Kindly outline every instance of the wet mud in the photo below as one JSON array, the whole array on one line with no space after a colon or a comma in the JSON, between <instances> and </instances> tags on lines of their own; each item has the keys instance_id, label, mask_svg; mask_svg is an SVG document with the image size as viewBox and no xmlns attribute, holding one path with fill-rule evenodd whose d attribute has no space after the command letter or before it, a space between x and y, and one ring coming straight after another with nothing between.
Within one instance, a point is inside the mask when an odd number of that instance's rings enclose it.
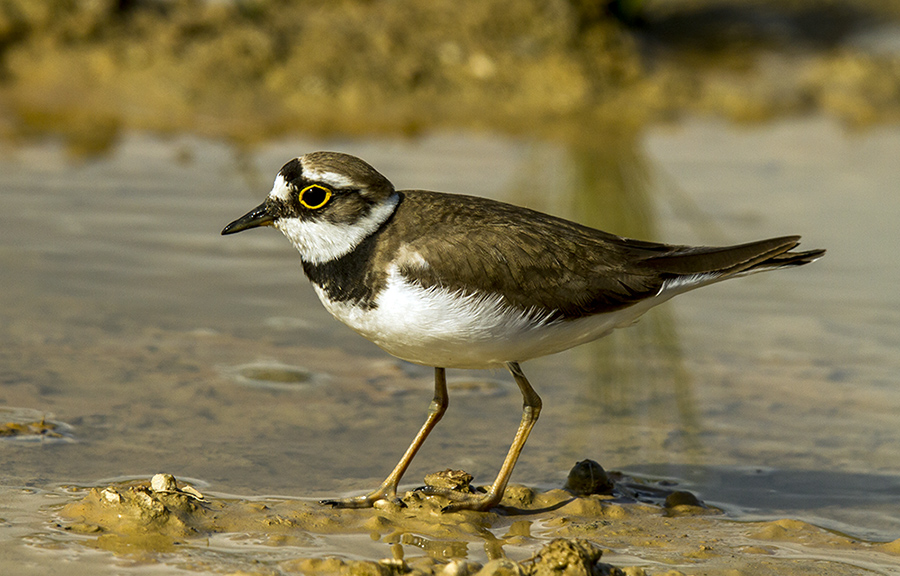
<instances>
[{"instance_id":1,"label":"wet mud","mask_svg":"<svg viewBox=\"0 0 900 576\"><path fill-rule=\"evenodd\" d=\"M0 437L17 437L40 436L54 438L58 438L62 436L56 430L57 426L53 423L42 420L38 422L27 422L23 423L9 422L0 425Z\"/></svg>"},{"instance_id":2,"label":"wet mud","mask_svg":"<svg viewBox=\"0 0 900 576\"><path fill-rule=\"evenodd\" d=\"M695 495L663 482L604 472L599 494L586 490L556 489L538 490L520 485L510 486L500 506L490 512L440 512L452 500L418 490L408 492L397 502L379 501L374 509L356 510L333 509L310 500L228 498L204 493L168 474L75 491L69 502L57 508L55 531L73 536L65 547L93 547L139 563L160 563L198 571L238 571L249 574L335 574L550 575L737 574L749 570L755 574L861 574L867 563L900 558L900 541L871 544L800 521L730 522L721 511L700 501ZM383 550L383 558L361 559L350 553L323 553L320 542L348 537L366 538ZM468 492L470 476L462 471L447 471L426 476L426 483ZM216 536L235 542L252 542L255 547L229 558L205 549ZM582 461L572 469L577 485L602 470L596 462ZM281 551L277 560L266 560L266 550Z\"/></svg>"},{"instance_id":3,"label":"wet mud","mask_svg":"<svg viewBox=\"0 0 900 576\"><path fill-rule=\"evenodd\" d=\"M72 428L69 424L49 419L47 415L36 410L18 408L0 407L0 441L17 442L64 442L73 441Z\"/></svg>"},{"instance_id":4,"label":"wet mud","mask_svg":"<svg viewBox=\"0 0 900 576\"><path fill-rule=\"evenodd\" d=\"M541 550L556 538L587 541L602 551L599 563L638 573L729 574L890 574L899 564L896 525L896 433L894 300L884 299L882 324L856 324L847 332L831 330L817 315L792 315L802 301L759 299L759 285L720 298L744 302L765 313L729 317L713 291L703 303L716 313L713 324L699 322L704 306L689 309L683 331L702 326L730 347L686 345L697 354L683 357L666 317L657 316L598 344L622 348L587 348L528 366L547 401L545 414L513 479L535 484L511 487L503 506L489 513L439 514L440 502L413 491L403 508L387 505L374 510L333 510L283 495L336 498L377 486L422 421L432 387L432 370L403 364L362 347L322 310L311 291L304 293L295 255L276 237L234 249L218 240L222 221L257 198L255 190L239 198L228 162L202 164L188 174L154 161L148 150L169 159L179 147L138 140L117 181L97 177L105 162L66 164L58 152L37 156L41 169L13 180L0 198L22 197L7 209L5 261L2 359L4 404L31 408L0 411L0 422L14 423L39 433L0 440L0 545L11 567L84 566L85 573L171 572L173 568L213 573L474 572L529 570ZM406 479L410 482L448 466L468 470L482 483L492 477L516 425L521 401L510 381L480 372L450 375L452 407ZM894 230L883 196L873 193L866 223L874 246L856 250L881 265L890 255L876 249L877 230ZM812 282L825 287L847 286L832 299L855 321L869 313L846 304L859 296L858 276L832 272ZM888 157L896 149L872 144L859 149L870 162L866 175L885 171L885 190L894 190ZM849 247L860 225L833 227L829 217L818 226L847 232L822 244ZM785 220L795 223L823 194L817 181L814 197L796 197L797 211L786 210ZM589 455L654 479L623 478L582 459ZM43 430L50 422L73 427L71 441L54 443ZM585 155L583 179L592 182L619 162L597 165ZM794 279L782 294L804 294L818 315L821 301ZM422 163L412 150L388 152L440 171L448 145L439 148L440 163ZM782 213L781 185L773 185L765 210ZM841 213L842 223L866 197L858 186ZM702 131L693 140L721 148L723 140ZM690 490L722 490L713 505ZM158 469L178 474L174 490L166 477L150 482ZM868 294L893 295L887 277ZM695 158L711 153L691 151L685 171L697 173ZM520 165L553 173L531 155ZM595 188L585 188L584 201L607 199ZM565 545L562 552L584 558L582 545ZM292 142L271 155L280 160L296 148ZM765 348L765 334L779 334L777 346ZM135 181L152 186L123 195ZM748 474L745 467L771 466L771 470ZM748 521L752 513L765 514L767 521ZM471 150L464 165L479 166ZM646 342L668 343L654 351ZM446 188L466 189L464 180Z\"/></svg>"},{"instance_id":5,"label":"wet mud","mask_svg":"<svg viewBox=\"0 0 900 576\"><path fill-rule=\"evenodd\" d=\"M372 510L333 510L312 501L257 495L289 492L313 446L341 446L347 418L376 404L401 408L359 418L374 441L364 463L320 454L324 468L306 494L353 485L396 456L378 418L420 419L423 378L388 360L362 360L346 350L293 348L304 335L288 325L272 338L233 339L203 327L172 336L111 310L105 297L79 311L69 292L44 299L38 312L4 322L10 341L3 349L5 401L35 408L0 415L0 447L19 442L36 449L4 459L1 525L16 546L48 553L37 562L49 565L82 549L98 550L127 566L155 565L199 572L263 574L764 574L887 574L900 564L900 540L876 543L792 518L741 522L671 482L607 473L590 461L581 461L559 488L510 486L501 506L492 512L442 514L442 497L414 491ZM123 137L141 131L194 134L248 144L285 134L417 134L443 130L480 130L541 138L627 134L652 123L699 113L747 123L812 113L836 119L844 126L861 127L900 120L900 8L892 1L708 0L645 2L637 13L615 15L592 2L452 2L108 0L89 2L10 0L0 3L0 138L15 143L38 136L61 136L70 152L80 156L111 152ZM163 453L170 470L187 470L249 496L221 495L167 475L62 488L22 535L15 510L28 517L48 484L142 472ZM751 366L761 390L779 378L819 391L792 403L809 407L842 372L780 357L768 373ZM454 397L504 395L492 380L458 381ZM858 453L897 445L889 434L840 454L844 465L853 469ZM455 440L459 451L481 451L490 432L472 420L464 425L475 441ZM598 164L592 154L583 161L586 182L623 163ZM808 468L832 472L832 463L819 465L817 444L795 458ZM786 385L761 401L760 415L785 402ZM779 424L800 436L808 434L808 420L787 417ZM460 486L439 473L425 479L444 488ZM883 407L876 396L857 401L862 411ZM229 461L215 448L229 439L236 444ZM59 395L71 380L91 383L68 395ZM40 407L67 414L77 433ZM686 409L684 437L692 441L693 413ZM551 457L534 456L534 469L550 469ZM272 455L300 436L308 445ZM169 303L184 299L189 287L178 286ZM10 259L33 257L18 248L6 251ZM203 210L190 205L179 212L196 218ZM71 259L66 251L49 251L47 258ZM615 438L624 453L639 444ZM61 444L75 454L62 466ZM730 357L708 361L715 367L736 362ZM720 405L731 406L733 391L727 389ZM133 293L133 286L118 286L116 296ZM189 166L191 152L172 154ZM362 393L351 384L368 376ZM301 367L267 359L297 359ZM885 490L884 476L868 485ZM269 396L260 407L251 393ZM109 563L94 556L90 569ZM847 410L850 394L833 412ZM165 430L189 431L174 439ZM302 389L302 401L285 397ZM158 178L141 172L131 180ZM591 189L590 201L606 198Z\"/></svg>"}]
</instances>

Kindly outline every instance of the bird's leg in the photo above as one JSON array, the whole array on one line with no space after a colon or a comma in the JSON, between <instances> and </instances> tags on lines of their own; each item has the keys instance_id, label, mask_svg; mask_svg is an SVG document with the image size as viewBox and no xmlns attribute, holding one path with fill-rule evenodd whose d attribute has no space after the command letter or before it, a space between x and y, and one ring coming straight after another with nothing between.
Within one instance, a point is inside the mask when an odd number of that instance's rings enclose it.
<instances>
[{"instance_id":1,"label":"bird's leg","mask_svg":"<svg viewBox=\"0 0 900 576\"><path fill-rule=\"evenodd\" d=\"M445 413L449 402L446 383L445 369L435 367L434 397L428 409L428 415L425 422L400 460L393 470L378 488L371 492L361 496L331 500L322 500L321 504L328 505L338 508L365 508L372 507L376 501L383 499L397 500L397 487L404 473L429 434Z\"/></svg>"},{"instance_id":2,"label":"bird's leg","mask_svg":"<svg viewBox=\"0 0 900 576\"><path fill-rule=\"evenodd\" d=\"M524 375L517 362L507 362L507 367L513 376L523 396L523 413L521 421L508 453L496 478L493 483L485 494L451 496L455 501L444 508L443 512L451 512L461 510L470 510L485 511L497 505L501 500L514 467L528 437L540 414L542 402L539 396L534 390Z\"/></svg>"}]
</instances>

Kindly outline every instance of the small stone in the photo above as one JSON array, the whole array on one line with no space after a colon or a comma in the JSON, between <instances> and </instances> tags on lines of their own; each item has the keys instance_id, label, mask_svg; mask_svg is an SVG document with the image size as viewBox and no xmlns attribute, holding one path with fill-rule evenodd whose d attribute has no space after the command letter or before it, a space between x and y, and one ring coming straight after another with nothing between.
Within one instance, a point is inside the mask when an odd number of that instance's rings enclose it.
<instances>
[{"instance_id":1,"label":"small stone","mask_svg":"<svg viewBox=\"0 0 900 576\"><path fill-rule=\"evenodd\" d=\"M585 540L557 538L543 547L539 552L531 572L531 576L592 576L598 572L597 565L603 552L593 544Z\"/></svg>"},{"instance_id":2,"label":"small stone","mask_svg":"<svg viewBox=\"0 0 900 576\"><path fill-rule=\"evenodd\" d=\"M458 491L468 493L472 491L470 484L473 478L470 474L462 470L453 470L448 468L442 471L426 475L424 479L426 486L441 490L452 491Z\"/></svg>"},{"instance_id":3,"label":"small stone","mask_svg":"<svg viewBox=\"0 0 900 576\"><path fill-rule=\"evenodd\" d=\"M590 459L587 459L576 463L569 473L565 487L568 490L578 496L585 496L593 494L608 494L612 492L614 486L607 474L600 464Z\"/></svg>"},{"instance_id":4,"label":"small stone","mask_svg":"<svg viewBox=\"0 0 900 576\"><path fill-rule=\"evenodd\" d=\"M101 496L108 502L112 504L117 504L121 503L121 495L116 491L112 488L106 488L101 491Z\"/></svg>"},{"instance_id":5,"label":"small stone","mask_svg":"<svg viewBox=\"0 0 900 576\"><path fill-rule=\"evenodd\" d=\"M534 490L522 485L515 484L507 486L507 487L504 493L502 505L517 507L529 506L534 502L535 496Z\"/></svg>"},{"instance_id":6,"label":"small stone","mask_svg":"<svg viewBox=\"0 0 900 576\"><path fill-rule=\"evenodd\" d=\"M382 498L377 500L373 504L373 508L380 511L387 512L398 512L403 508L403 504L395 499Z\"/></svg>"},{"instance_id":7,"label":"small stone","mask_svg":"<svg viewBox=\"0 0 900 576\"><path fill-rule=\"evenodd\" d=\"M675 491L668 495L665 500L664 507L670 509L679 506L688 506L703 507L702 502L693 493L686 491Z\"/></svg>"},{"instance_id":8,"label":"small stone","mask_svg":"<svg viewBox=\"0 0 900 576\"><path fill-rule=\"evenodd\" d=\"M154 501L146 492L142 491L136 491L134 499L141 506L146 507L150 507Z\"/></svg>"},{"instance_id":9,"label":"small stone","mask_svg":"<svg viewBox=\"0 0 900 576\"><path fill-rule=\"evenodd\" d=\"M177 485L174 476L170 474L157 474L152 477L150 484L152 491L157 492L173 492L177 490Z\"/></svg>"},{"instance_id":10,"label":"small stone","mask_svg":"<svg viewBox=\"0 0 900 576\"><path fill-rule=\"evenodd\" d=\"M181 490L181 492L198 500L204 500L204 496L197 489L193 487L188 485L189 486L184 486Z\"/></svg>"}]
</instances>

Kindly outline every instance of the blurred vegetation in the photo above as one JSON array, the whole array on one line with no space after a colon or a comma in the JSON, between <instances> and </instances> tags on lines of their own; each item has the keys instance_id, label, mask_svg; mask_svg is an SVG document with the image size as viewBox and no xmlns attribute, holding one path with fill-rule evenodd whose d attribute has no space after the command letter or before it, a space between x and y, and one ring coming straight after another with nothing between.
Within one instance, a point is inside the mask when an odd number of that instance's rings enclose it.
<instances>
[{"instance_id":1,"label":"blurred vegetation","mask_svg":"<svg viewBox=\"0 0 900 576\"><path fill-rule=\"evenodd\" d=\"M50 132L82 140L83 147L102 147L122 129L185 131L251 142L289 131L324 133L415 132L435 126L544 134L613 124L636 127L689 112L712 113L743 122L821 110L855 126L899 119L900 112L900 3L884 0L603 0L197 0L0 0L0 135L10 138Z\"/></svg>"}]
</instances>

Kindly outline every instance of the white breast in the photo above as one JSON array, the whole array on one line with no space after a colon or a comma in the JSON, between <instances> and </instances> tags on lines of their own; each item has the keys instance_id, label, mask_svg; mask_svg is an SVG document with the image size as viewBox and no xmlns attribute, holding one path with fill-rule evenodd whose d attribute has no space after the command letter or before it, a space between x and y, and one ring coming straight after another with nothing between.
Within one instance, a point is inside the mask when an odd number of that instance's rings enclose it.
<instances>
[{"instance_id":1,"label":"white breast","mask_svg":"<svg viewBox=\"0 0 900 576\"><path fill-rule=\"evenodd\" d=\"M532 311L522 311L505 305L498 295L474 296L439 288L426 288L405 280L394 267L390 272L386 287L376 298L376 307L368 310L343 302L332 302L323 290L316 287L317 294L329 312L363 336L394 356L417 364L450 368L486 368L502 366L507 361L522 361L558 352L598 338L621 326L627 326L648 309L661 301L653 298L625 309L577 320L548 321L546 317Z\"/></svg>"}]
</instances>

